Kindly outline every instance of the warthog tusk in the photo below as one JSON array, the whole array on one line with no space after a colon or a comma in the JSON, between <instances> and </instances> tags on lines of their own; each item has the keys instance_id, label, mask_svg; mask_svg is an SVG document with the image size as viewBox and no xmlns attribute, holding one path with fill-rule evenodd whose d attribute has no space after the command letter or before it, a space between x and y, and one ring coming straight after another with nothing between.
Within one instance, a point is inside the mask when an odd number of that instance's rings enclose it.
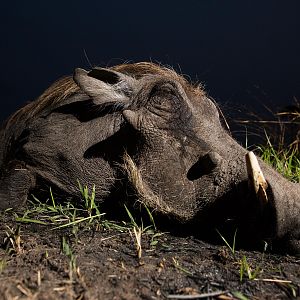
<instances>
[{"instance_id":1,"label":"warthog tusk","mask_svg":"<svg viewBox=\"0 0 300 300\"><path fill-rule=\"evenodd\" d=\"M251 151L250 151L245 155L246 161L247 170L249 186L254 189L255 192L259 200L263 203L267 203L268 201L266 190L268 187L267 181L266 181L255 154Z\"/></svg>"}]
</instances>

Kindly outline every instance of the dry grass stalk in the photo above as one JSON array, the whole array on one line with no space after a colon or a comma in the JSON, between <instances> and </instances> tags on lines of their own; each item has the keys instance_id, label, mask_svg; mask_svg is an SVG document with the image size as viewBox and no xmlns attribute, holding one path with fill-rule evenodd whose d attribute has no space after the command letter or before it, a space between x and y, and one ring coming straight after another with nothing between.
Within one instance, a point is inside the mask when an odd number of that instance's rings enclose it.
<instances>
[{"instance_id":1,"label":"dry grass stalk","mask_svg":"<svg viewBox=\"0 0 300 300\"><path fill-rule=\"evenodd\" d=\"M138 259L140 260L142 256L142 248L141 244L142 230L139 226L139 228L134 227L133 230L135 235L135 239L137 252Z\"/></svg>"}]
</instances>

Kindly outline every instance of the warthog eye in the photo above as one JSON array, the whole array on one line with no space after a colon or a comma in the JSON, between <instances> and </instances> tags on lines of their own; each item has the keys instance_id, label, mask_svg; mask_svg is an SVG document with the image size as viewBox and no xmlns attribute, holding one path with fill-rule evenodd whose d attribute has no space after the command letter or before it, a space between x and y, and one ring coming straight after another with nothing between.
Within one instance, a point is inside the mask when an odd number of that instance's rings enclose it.
<instances>
[{"instance_id":1,"label":"warthog eye","mask_svg":"<svg viewBox=\"0 0 300 300\"><path fill-rule=\"evenodd\" d=\"M152 98L158 96L158 97L163 96L172 95L176 96L173 85L169 84L171 83L166 83L164 84L160 84L155 86L152 90L150 94L150 98Z\"/></svg>"},{"instance_id":2,"label":"warthog eye","mask_svg":"<svg viewBox=\"0 0 300 300\"><path fill-rule=\"evenodd\" d=\"M149 102L147 106L152 107L156 109L159 109L164 111L173 112L177 110L179 105L178 97L175 89L174 86L169 83L165 83L165 84L158 85L153 88L151 92Z\"/></svg>"}]
</instances>

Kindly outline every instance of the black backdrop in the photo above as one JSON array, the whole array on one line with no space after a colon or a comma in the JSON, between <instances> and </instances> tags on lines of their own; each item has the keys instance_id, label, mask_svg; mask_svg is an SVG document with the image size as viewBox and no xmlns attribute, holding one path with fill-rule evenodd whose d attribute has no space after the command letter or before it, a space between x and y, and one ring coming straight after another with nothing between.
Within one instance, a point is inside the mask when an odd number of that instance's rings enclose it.
<instances>
[{"instance_id":1,"label":"black backdrop","mask_svg":"<svg viewBox=\"0 0 300 300\"><path fill-rule=\"evenodd\" d=\"M233 1L214 0L158 1L60 1L13 1L2 3L0 12L1 54L1 71L0 76L1 98L0 122L18 107L35 98L52 82L62 75L72 74L74 67L90 68L90 64L103 66L130 61L150 60L173 66L177 70L189 75L192 80L198 80L204 83L210 95L229 111L246 106L250 109L260 110L263 104L273 108L282 107L291 103L294 97L300 99L300 17L300 1L253 0Z\"/></svg>"}]
</instances>

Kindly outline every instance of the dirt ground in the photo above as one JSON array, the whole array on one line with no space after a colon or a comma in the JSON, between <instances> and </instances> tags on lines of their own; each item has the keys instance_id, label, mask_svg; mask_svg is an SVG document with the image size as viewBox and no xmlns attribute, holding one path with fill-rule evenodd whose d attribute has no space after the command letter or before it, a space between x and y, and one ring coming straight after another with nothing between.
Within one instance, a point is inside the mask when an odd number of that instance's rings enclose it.
<instances>
[{"instance_id":1,"label":"dirt ground","mask_svg":"<svg viewBox=\"0 0 300 300\"><path fill-rule=\"evenodd\" d=\"M16 220L1 216L0 233L0 299L148 299L296 299L300 299L300 259L292 256L283 256L259 252L238 250L233 254L227 245L212 245L191 237L178 237L167 233L152 235L145 233L141 237L142 247L141 260L137 256L137 251L133 230L122 231L111 228L86 229L79 231L76 240L69 229L51 230L47 227L39 224L21 224L18 233ZM65 236L65 245L62 250L62 240ZM244 271L240 272L243 261Z\"/></svg>"}]
</instances>

